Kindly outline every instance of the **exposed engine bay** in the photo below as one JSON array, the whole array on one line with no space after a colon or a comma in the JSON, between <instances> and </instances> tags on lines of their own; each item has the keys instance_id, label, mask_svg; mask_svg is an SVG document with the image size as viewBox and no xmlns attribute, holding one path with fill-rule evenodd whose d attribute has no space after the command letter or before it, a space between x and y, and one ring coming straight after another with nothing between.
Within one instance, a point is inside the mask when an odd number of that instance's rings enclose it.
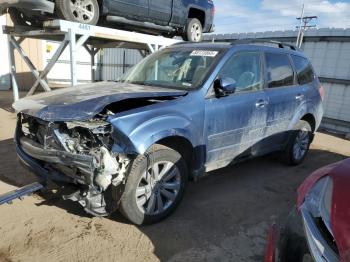
<instances>
[{"instance_id":1,"label":"exposed engine bay","mask_svg":"<svg viewBox=\"0 0 350 262\"><path fill-rule=\"evenodd\" d=\"M79 185L79 190L72 194L63 198L77 201L84 207L85 211L95 216L104 216L108 215L104 194L109 187L118 187L125 183L126 175L129 164L132 158L126 155L110 152L114 143L111 133L113 132L111 124L105 121L105 115L98 115L94 118L88 121L56 122L47 122L40 119L23 114L19 114L17 136L22 150L40 163L46 170L53 170L62 174L68 177L72 183Z\"/></svg>"}]
</instances>

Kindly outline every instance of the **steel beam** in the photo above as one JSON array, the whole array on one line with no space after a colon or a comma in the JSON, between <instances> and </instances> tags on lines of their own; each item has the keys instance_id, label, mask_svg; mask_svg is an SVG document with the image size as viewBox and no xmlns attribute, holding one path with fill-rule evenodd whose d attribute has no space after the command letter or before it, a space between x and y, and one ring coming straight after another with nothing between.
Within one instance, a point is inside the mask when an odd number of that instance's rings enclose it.
<instances>
[{"instance_id":1,"label":"steel beam","mask_svg":"<svg viewBox=\"0 0 350 262\"><path fill-rule=\"evenodd\" d=\"M14 49L11 43L11 35L9 35L7 36L8 42L9 51L8 55L10 70L11 79L11 83L13 94L14 101L20 100L19 99L19 95L18 86L16 78L16 71L14 53Z\"/></svg>"},{"instance_id":2,"label":"steel beam","mask_svg":"<svg viewBox=\"0 0 350 262\"><path fill-rule=\"evenodd\" d=\"M44 79L48 74L51 70L65 49L68 44L68 40L66 36L65 38L56 51L54 55L46 66L44 70L40 73L39 77L40 79ZM37 80L36 81L28 93L27 96L33 95L37 87L40 82L41 81Z\"/></svg>"},{"instance_id":3,"label":"steel beam","mask_svg":"<svg viewBox=\"0 0 350 262\"><path fill-rule=\"evenodd\" d=\"M86 50L90 55L91 57L91 78L92 82L95 82L96 68L97 70L95 63L95 58L96 54L100 51L100 48L96 48L92 46L91 49L86 43L83 45Z\"/></svg>"},{"instance_id":4,"label":"steel beam","mask_svg":"<svg viewBox=\"0 0 350 262\"><path fill-rule=\"evenodd\" d=\"M95 56L101 47L118 47L135 49L140 50L140 54L144 57L150 52L155 52L161 47L172 45L182 41L157 36L120 30L109 28L88 25L61 20L54 20L56 21L45 22L44 28L39 30L32 30L31 26L19 28L6 26L3 27L3 32L8 35L9 47L10 45L9 59L14 100L19 100L18 87L16 80L16 71L13 52L13 47L16 48L25 62L29 67L36 79L27 96L33 95L39 84L43 87L45 91L50 91L49 85L45 79L69 43L71 63L71 83L73 86L78 84L77 75L77 52L82 45L88 50L91 57L91 67L92 80L95 80L96 67ZM20 43L27 38L31 38L45 40L62 41L59 47L52 58L41 73L38 71L20 46Z\"/></svg>"},{"instance_id":5,"label":"steel beam","mask_svg":"<svg viewBox=\"0 0 350 262\"><path fill-rule=\"evenodd\" d=\"M77 57L76 59L77 53L82 45L83 46L90 36L91 35L86 34L81 36L76 42L76 39L77 35L74 29L69 29L68 32L69 41L70 49L71 69L71 85L75 87L78 83L77 74Z\"/></svg>"},{"instance_id":6,"label":"steel beam","mask_svg":"<svg viewBox=\"0 0 350 262\"><path fill-rule=\"evenodd\" d=\"M51 91L51 90L47 83L44 79L40 78L40 74L39 72L26 54L20 45L20 41L16 41L16 39L12 36L10 36L10 41L13 46L18 52L23 60L27 65L31 71L34 76L40 84L44 89L46 91Z\"/></svg>"}]
</instances>

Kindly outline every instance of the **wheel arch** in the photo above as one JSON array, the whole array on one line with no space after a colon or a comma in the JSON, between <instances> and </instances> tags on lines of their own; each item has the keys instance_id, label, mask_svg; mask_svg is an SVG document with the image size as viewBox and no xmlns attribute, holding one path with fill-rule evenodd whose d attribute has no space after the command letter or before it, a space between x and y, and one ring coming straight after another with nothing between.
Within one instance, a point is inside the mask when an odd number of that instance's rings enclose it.
<instances>
[{"instance_id":1,"label":"wheel arch","mask_svg":"<svg viewBox=\"0 0 350 262\"><path fill-rule=\"evenodd\" d=\"M188 13L188 18L196 18L201 22L203 29L205 26L206 19L206 15L205 11L202 10L195 7L190 7Z\"/></svg>"},{"instance_id":2,"label":"wheel arch","mask_svg":"<svg viewBox=\"0 0 350 262\"><path fill-rule=\"evenodd\" d=\"M100 11L100 16L103 16L108 14L109 10L108 1L104 0L97 0L99 5Z\"/></svg>"},{"instance_id":3,"label":"wheel arch","mask_svg":"<svg viewBox=\"0 0 350 262\"><path fill-rule=\"evenodd\" d=\"M193 162L195 157L194 148L192 144L189 140L184 137L180 136L170 136L163 138L155 142L155 144L158 144L166 146L178 152L184 159L186 163L189 170L192 170L193 166L192 168Z\"/></svg>"},{"instance_id":4,"label":"wheel arch","mask_svg":"<svg viewBox=\"0 0 350 262\"><path fill-rule=\"evenodd\" d=\"M309 113L305 114L300 120L303 120L309 123L312 129L312 132L315 132L316 128L316 120L313 114Z\"/></svg>"}]
</instances>

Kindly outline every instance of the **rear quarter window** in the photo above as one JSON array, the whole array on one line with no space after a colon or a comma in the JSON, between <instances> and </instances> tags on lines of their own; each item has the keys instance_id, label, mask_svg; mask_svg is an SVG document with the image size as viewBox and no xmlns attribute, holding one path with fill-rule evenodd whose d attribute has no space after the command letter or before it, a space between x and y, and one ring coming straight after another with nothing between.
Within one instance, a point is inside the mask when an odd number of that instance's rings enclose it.
<instances>
[{"instance_id":1,"label":"rear quarter window","mask_svg":"<svg viewBox=\"0 0 350 262\"><path fill-rule=\"evenodd\" d=\"M310 62L305 58L293 55L291 55L297 74L298 81L300 85L302 85L310 83L315 79L315 74L312 68L312 66Z\"/></svg>"},{"instance_id":2,"label":"rear quarter window","mask_svg":"<svg viewBox=\"0 0 350 262\"><path fill-rule=\"evenodd\" d=\"M281 87L290 86L294 85L294 72L292 67L291 64L289 56L285 54L275 53L265 53L266 65L268 85L269 88L274 88Z\"/></svg>"}]
</instances>

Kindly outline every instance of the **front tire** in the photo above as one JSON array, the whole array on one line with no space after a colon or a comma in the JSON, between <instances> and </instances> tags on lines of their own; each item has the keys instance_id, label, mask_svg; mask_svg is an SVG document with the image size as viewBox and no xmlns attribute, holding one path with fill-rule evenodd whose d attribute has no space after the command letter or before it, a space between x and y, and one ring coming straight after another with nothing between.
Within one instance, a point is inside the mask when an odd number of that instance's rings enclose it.
<instances>
[{"instance_id":1,"label":"front tire","mask_svg":"<svg viewBox=\"0 0 350 262\"><path fill-rule=\"evenodd\" d=\"M138 225L151 224L161 221L171 214L176 208L182 199L188 178L188 172L186 164L181 155L173 149L160 145L153 145L145 154L137 157L134 161L131 168L120 203L120 210L123 215L133 223Z\"/></svg>"},{"instance_id":2,"label":"front tire","mask_svg":"<svg viewBox=\"0 0 350 262\"><path fill-rule=\"evenodd\" d=\"M184 40L192 42L201 42L203 37L203 28L201 22L196 18L190 18L188 21L186 28L186 31L183 38L184 38Z\"/></svg>"},{"instance_id":3,"label":"front tire","mask_svg":"<svg viewBox=\"0 0 350 262\"><path fill-rule=\"evenodd\" d=\"M287 165L298 165L302 163L306 156L309 150L312 140L312 129L310 124L306 121L300 120L297 124L292 132L288 143L283 155L284 161Z\"/></svg>"},{"instance_id":4,"label":"front tire","mask_svg":"<svg viewBox=\"0 0 350 262\"><path fill-rule=\"evenodd\" d=\"M56 12L59 18L75 22L93 25L95 25L98 23L100 14L99 5L97 0L56 0Z\"/></svg>"}]
</instances>

